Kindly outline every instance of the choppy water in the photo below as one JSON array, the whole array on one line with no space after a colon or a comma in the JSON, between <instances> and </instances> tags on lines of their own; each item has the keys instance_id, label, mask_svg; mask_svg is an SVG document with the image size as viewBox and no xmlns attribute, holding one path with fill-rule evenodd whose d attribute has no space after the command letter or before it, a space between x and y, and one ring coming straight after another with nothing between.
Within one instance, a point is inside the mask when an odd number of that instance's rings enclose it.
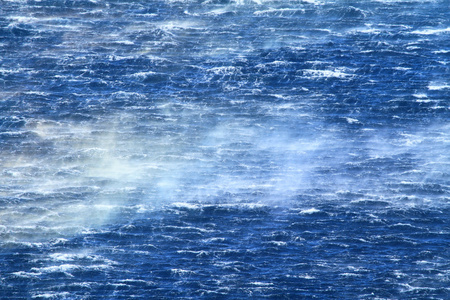
<instances>
[{"instance_id":1,"label":"choppy water","mask_svg":"<svg viewBox=\"0 0 450 300\"><path fill-rule=\"evenodd\" d=\"M304 299L449 299L450 295L450 113L450 13L448 1L343 0L273 1L138 1L85 0L77 1L5 1L0 3L0 297L34 299L222 298L227 299L267 298Z\"/></svg>"}]
</instances>

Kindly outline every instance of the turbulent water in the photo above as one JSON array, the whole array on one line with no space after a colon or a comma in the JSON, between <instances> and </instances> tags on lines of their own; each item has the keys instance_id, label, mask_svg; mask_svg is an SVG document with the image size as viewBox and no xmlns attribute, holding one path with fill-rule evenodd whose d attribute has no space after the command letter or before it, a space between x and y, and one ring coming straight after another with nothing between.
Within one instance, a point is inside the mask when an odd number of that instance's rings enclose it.
<instances>
[{"instance_id":1,"label":"turbulent water","mask_svg":"<svg viewBox=\"0 0 450 300\"><path fill-rule=\"evenodd\" d=\"M234 299L260 298L309 299L450 299L450 9L448 1L384 0L351 1L341 0L271 1L82 0L78 1L38 0L0 0L0 299L43 299L213 298Z\"/></svg>"}]
</instances>

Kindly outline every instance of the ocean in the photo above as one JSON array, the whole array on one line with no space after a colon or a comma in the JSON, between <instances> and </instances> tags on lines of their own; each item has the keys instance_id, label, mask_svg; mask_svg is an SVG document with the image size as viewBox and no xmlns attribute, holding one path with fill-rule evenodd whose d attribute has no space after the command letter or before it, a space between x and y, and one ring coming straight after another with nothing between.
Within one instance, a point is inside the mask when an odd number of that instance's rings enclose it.
<instances>
[{"instance_id":1,"label":"ocean","mask_svg":"<svg viewBox=\"0 0 450 300\"><path fill-rule=\"evenodd\" d=\"M0 299L438 299L450 299L450 8L447 0L147 0L14 0L1 0L0 13Z\"/></svg>"}]
</instances>

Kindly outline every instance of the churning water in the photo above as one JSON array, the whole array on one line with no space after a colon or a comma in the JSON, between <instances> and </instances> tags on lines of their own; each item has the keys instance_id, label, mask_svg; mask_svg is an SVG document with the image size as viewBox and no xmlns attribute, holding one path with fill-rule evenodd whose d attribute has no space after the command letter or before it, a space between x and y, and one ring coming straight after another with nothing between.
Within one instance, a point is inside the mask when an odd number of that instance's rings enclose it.
<instances>
[{"instance_id":1,"label":"churning water","mask_svg":"<svg viewBox=\"0 0 450 300\"><path fill-rule=\"evenodd\" d=\"M350 1L341 0L275 1L165 0L155 1L89 0L71 1L43 0L0 1L0 298L41 299L215 298L234 299L260 298L313 299L449 299L450 295L450 9L448 1L384 0Z\"/></svg>"}]
</instances>

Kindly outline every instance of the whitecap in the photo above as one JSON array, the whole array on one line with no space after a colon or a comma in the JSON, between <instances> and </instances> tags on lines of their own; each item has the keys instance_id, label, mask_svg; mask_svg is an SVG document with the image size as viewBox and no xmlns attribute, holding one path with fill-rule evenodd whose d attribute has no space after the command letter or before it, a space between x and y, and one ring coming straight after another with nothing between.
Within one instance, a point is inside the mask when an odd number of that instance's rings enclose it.
<instances>
[{"instance_id":1,"label":"whitecap","mask_svg":"<svg viewBox=\"0 0 450 300\"><path fill-rule=\"evenodd\" d=\"M61 265L56 266L52 266L37 268L32 268L31 271L32 271L39 274L46 273L56 273L54 272L68 273L75 270L81 269L82 267L78 265L72 264L63 264Z\"/></svg>"},{"instance_id":2,"label":"whitecap","mask_svg":"<svg viewBox=\"0 0 450 300\"><path fill-rule=\"evenodd\" d=\"M340 276L349 277L360 277L363 275L359 274L346 272L344 273L339 274Z\"/></svg>"},{"instance_id":3,"label":"whitecap","mask_svg":"<svg viewBox=\"0 0 450 300\"><path fill-rule=\"evenodd\" d=\"M345 118L348 123L351 124L359 123L359 120L354 118L347 117Z\"/></svg>"},{"instance_id":4,"label":"whitecap","mask_svg":"<svg viewBox=\"0 0 450 300\"><path fill-rule=\"evenodd\" d=\"M306 11L303 9L285 8L271 8L266 10L255 11L253 14L259 16L264 15L277 14L282 15L287 12L291 13L304 12Z\"/></svg>"},{"instance_id":5,"label":"whitecap","mask_svg":"<svg viewBox=\"0 0 450 300\"><path fill-rule=\"evenodd\" d=\"M445 83L436 82L432 82L428 85L428 89L431 90L437 90L450 89L450 85Z\"/></svg>"},{"instance_id":6,"label":"whitecap","mask_svg":"<svg viewBox=\"0 0 450 300\"><path fill-rule=\"evenodd\" d=\"M195 274L195 272L190 270L175 268L170 270L172 271L171 272L175 275L181 276L185 276L193 274Z\"/></svg>"},{"instance_id":7,"label":"whitecap","mask_svg":"<svg viewBox=\"0 0 450 300\"><path fill-rule=\"evenodd\" d=\"M320 212L321 211L315 208L311 208L309 209L305 209L300 211L299 213L302 214L312 214Z\"/></svg>"},{"instance_id":8,"label":"whitecap","mask_svg":"<svg viewBox=\"0 0 450 300\"><path fill-rule=\"evenodd\" d=\"M446 28L441 28L437 29L429 28L420 30L416 30L412 32L413 34L426 35L430 35L446 33L450 33L450 27Z\"/></svg>"},{"instance_id":9,"label":"whitecap","mask_svg":"<svg viewBox=\"0 0 450 300\"><path fill-rule=\"evenodd\" d=\"M418 93L420 94L413 94L412 96L416 97L417 98L422 98L420 99L424 98L427 98L427 94L423 93Z\"/></svg>"},{"instance_id":10,"label":"whitecap","mask_svg":"<svg viewBox=\"0 0 450 300\"><path fill-rule=\"evenodd\" d=\"M436 50L438 51L433 51L434 54L445 54L450 53L450 50Z\"/></svg>"},{"instance_id":11,"label":"whitecap","mask_svg":"<svg viewBox=\"0 0 450 300\"><path fill-rule=\"evenodd\" d=\"M208 72L211 72L217 75L231 75L239 72L239 68L237 68L233 66L225 66L223 67L214 67L208 70Z\"/></svg>"},{"instance_id":12,"label":"whitecap","mask_svg":"<svg viewBox=\"0 0 450 300\"><path fill-rule=\"evenodd\" d=\"M319 78L347 78L353 76L353 75L345 72L349 69L343 68L335 68L337 69L327 70L306 69L305 68L304 73L304 74L314 79Z\"/></svg>"},{"instance_id":13,"label":"whitecap","mask_svg":"<svg viewBox=\"0 0 450 300\"><path fill-rule=\"evenodd\" d=\"M128 76L137 78L141 79L144 79L148 77L149 76L156 75L159 73L152 71L145 71L141 72L137 72L130 75ZM115 92L118 93L126 93L124 92Z\"/></svg>"},{"instance_id":14,"label":"whitecap","mask_svg":"<svg viewBox=\"0 0 450 300\"><path fill-rule=\"evenodd\" d=\"M274 284L270 282L259 282L255 281L257 282L250 282L249 284L257 286L273 286Z\"/></svg>"},{"instance_id":15,"label":"whitecap","mask_svg":"<svg viewBox=\"0 0 450 300\"><path fill-rule=\"evenodd\" d=\"M271 241L267 243L270 244L274 246L281 247L287 246L287 243L282 241Z\"/></svg>"},{"instance_id":16,"label":"whitecap","mask_svg":"<svg viewBox=\"0 0 450 300\"><path fill-rule=\"evenodd\" d=\"M38 293L32 296L31 298L38 298L43 299L41 298L56 299L65 299L70 298L70 295L72 295L68 292L49 292L47 293Z\"/></svg>"},{"instance_id":17,"label":"whitecap","mask_svg":"<svg viewBox=\"0 0 450 300\"><path fill-rule=\"evenodd\" d=\"M170 206L174 208L185 209L193 210L197 210L201 208L201 206L197 204L193 203L185 202L174 202L176 203L172 203Z\"/></svg>"}]
</instances>

